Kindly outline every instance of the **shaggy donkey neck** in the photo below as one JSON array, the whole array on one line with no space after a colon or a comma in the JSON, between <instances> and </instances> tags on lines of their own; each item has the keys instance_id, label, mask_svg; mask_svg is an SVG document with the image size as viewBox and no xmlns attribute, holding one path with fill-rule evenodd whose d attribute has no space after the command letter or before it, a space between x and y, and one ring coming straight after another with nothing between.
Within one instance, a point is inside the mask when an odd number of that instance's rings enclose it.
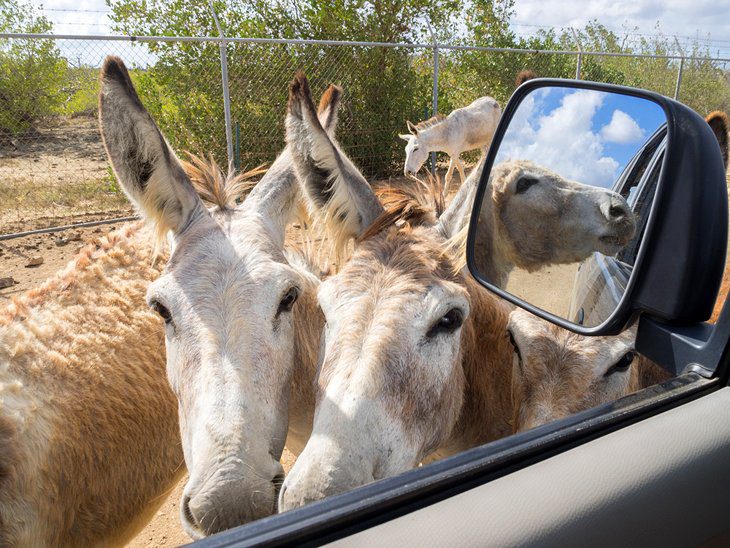
<instances>
[{"instance_id":1,"label":"shaggy donkey neck","mask_svg":"<svg viewBox=\"0 0 730 548\"><path fill-rule=\"evenodd\" d=\"M152 263L151 235L138 236L139 225L127 226L86 247L55 277L17 298L0 312L0 469L2 484L0 491L0 545L70 545L123 544L152 516L164 494L184 472L177 417L177 404L166 378L164 332L160 319L144 304L147 285L159 275L159 268ZM65 485L79 487L60 493L54 490ZM62 494L64 505L56 504Z\"/></svg>"},{"instance_id":2,"label":"shaggy donkey neck","mask_svg":"<svg viewBox=\"0 0 730 548\"><path fill-rule=\"evenodd\" d=\"M317 302L317 289L321 275L306 257L298 255L291 263L296 265L303 274L304 283L301 294L293 310L294 335L294 368L292 374L289 407L289 425L286 446L289 451L298 456L302 451L312 431L316 395L315 390L315 379L319 357L320 339L325 323L324 316Z\"/></svg>"},{"instance_id":3,"label":"shaggy donkey neck","mask_svg":"<svg viewBox=\"0 0 730 548\"><path fill-rule=\"evenodd\" d=\"M434 126L424 129L418 131L418 139L420 143L420 146L427 148L429 151L434 150L441 150L441 147L446 143L447 131L446 125L442 122Z\"/></svg>"}]
</instances>

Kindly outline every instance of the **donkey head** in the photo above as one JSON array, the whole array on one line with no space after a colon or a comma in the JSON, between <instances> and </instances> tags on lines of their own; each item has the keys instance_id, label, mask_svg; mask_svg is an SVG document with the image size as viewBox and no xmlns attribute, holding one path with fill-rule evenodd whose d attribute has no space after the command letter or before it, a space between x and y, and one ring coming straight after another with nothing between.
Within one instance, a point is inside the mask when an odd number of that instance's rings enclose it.
<instances>
[{"instance_id":1,"label":"donkey head","mask_svg":"<svg viewBox=\"0 0 730 548\"><path fill-rule=\"evenodd\" d=\"M450 232L439 225L433 211L394 193L386 197L390 207L384 208L371 187L318 123L305 77L299 74L291 86L287 122L287 139L299 179L314 216L328 225L340 243L356 237L355 253L341 270L321 284L317 297L326 319L318 383L313 434L286 480L280 495L280 510L289 508L412 468L447 438L460 412L464 381L461 340L470 311L470 299L463 276L449 253L444 251Z\"/></svg>"},{"instance_id":2,"label":"donkey head","mask_svg":"<svg viewBox=\"0 0 730 548\"><path fill-rule=\"evenodd\" d=\"M512 160L497 165L490 174L491 200L486 199L481 212L481 224L491 227L496 255L503 257L505 261L522 268L532 270L548 264L577 262L587 258L594 250L610 256L615 254L631 240L635 231L635 219L624 198L612 191L568 180L546 168L525 160Z\"/></svg>"},{"instance_id":3,"label":"donkey head","mask_svg":"<svg viewBox=\"0 0 730 548\"><path fill-rule=\"evenodd\" d=\"M408 120L407 124L410 134L399 134L399 137L407 142L405 149L406 157L404 168L404 175L408 177L415 177L428 158L429 150L420 137L418 128Z\"/></svg>"},{"instance_id":4,"label":"donkey head","mask_svg":"<svg viewBox=\"0 0 730 548\"><path fill-rule=\"evenodd\" d=\"M618 336L604 337L589 337L578 335L539 318L522 309L516 309L511 313L508 328L514 351L512 383L516 417L515 430L519 431L538 426L599 404L615 400L639 388L639 373L633 349L635 330L627 330Z\"/></svg>"},{"instance_id":5,"label":"donkey head","mask_svg":"<svg viewBox=\"0 0 730 548\"><path fill-rule=\"evenodd\" d=\"M172 239L172 252L162 276L149 286L147 302L165 321L168 378L179 400L179 416L185 460L190 474L181 505L181 518L188 533L195 538L274 513L276 498L284 474L279 460L286 439L291 372L298 350L294 344L298 299L314 294L319 280L302 268L288 262L284 253L285 227L299 194L289 152L285 150L241 206L232 197L207 210L172 150L141 103L122 61L108 56L101 71L100 122L105 146L118 180L144 217ZM340 91L334 87L327 95L320 114L329 128L334 127Z\"/></svg>"}]
</instances>

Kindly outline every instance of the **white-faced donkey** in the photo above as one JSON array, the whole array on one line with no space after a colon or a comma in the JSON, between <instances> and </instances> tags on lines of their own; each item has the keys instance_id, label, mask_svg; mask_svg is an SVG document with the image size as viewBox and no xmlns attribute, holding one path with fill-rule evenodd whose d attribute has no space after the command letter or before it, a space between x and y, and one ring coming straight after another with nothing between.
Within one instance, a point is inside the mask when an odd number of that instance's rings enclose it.
<instances>
[{"instance_id":1,"label":"white-faced donkey","mask_svg":"<svg viewBox=\"0 0 730 548\"><path fill-rule=\"evenodd\" d=\"M223 186L216 191L214 208L206 209L177 158L138 98L123 62L110 56L101 67L100 121L105 145L115 172L126 193L161 236L170 235L173 249L163 273L148 289L147 302L165 320L168 378L178 400L183 452L190 475L181 503L181 519L186 530L194 539L274 513L284 470L279 461L285 442L295 453L303 446L311 428L314 397L312 389L323 319L314 298L319 279L300 256L284 250L285 228L296 207L299 191L288 150L281 154L243 203L237 205L235 189ZM333 132L340 89L331 87L323 98L319 114L323 125Z\"/></svg>"},{"instance_id":2,"label":"white-faced donkey","mask_svg":"<svg viewBox=\"0 0 730 548\"><path fill-rule=\"evenodd\" d=\"M280 495L280 509L286 509L412 468L433 452L442 457L511 433L512 406L510 390L512 353L506 333L509 307L475 283L464 268L463 250L458 241L469 218L470 190L463 187L444 212L442 199L433 199L428 187L416 185L411 193L392 191L392 196L379 200L366 181L318 122L305 77L300 74L291 85L286 135L299 179L316 222L325 224L337 243L355 239L355 249L347 264L321 284L317 297L327 320L323 350L317 382L317 405L312 436L286 480ZM518 180L509 179L509 186L517 193Z\"/></svg>"}]
</instances>

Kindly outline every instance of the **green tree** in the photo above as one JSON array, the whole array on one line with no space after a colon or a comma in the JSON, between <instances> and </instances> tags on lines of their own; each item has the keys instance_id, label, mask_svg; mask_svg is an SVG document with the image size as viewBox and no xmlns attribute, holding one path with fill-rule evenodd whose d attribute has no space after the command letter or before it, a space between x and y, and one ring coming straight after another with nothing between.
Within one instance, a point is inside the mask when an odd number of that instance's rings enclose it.
<instances>
[{"instance_id":1,"label":"green tree","mask_svg":"<svg viewBox=\"0 0 730 548\"><path fill-rule=\"evenodd\" d=\"M395 135L404 130L406 118L418 119L431 101L431 51L403 48L229 43L227 50L233 120L240 126L242 166L271 161L283 146L287 86L297 69L303 69L310 78L316 94L330 82L341 84L345 89L339 136L343 146L368 176L391 174L402 160L402 147ZM337 0L331 3L320 0L231 0L214 4L227 36L390 42L408 42L427 39L426 18L433 18L435 31L445 40L455 27L452 23L459 11L460 0L376 0ZM159 59L140 76L140 92L145 102L178 148L187 148L196 152L213 151L219 160L225 159L222 94L218 45L213 43L199 44L177 42L152 44L148 48ZM218 35L206 1L155 0L140 3L129 0L108 0L116 30L127 34Z\"/></svg>"},{"instance_id":2,"label":"green tree","mask_svg":"<svg viewBox=\"0 0 730 548\"><path fill-rule=\"evenodd\" d=\"M0 43L0 138L7 138L25 132L37 121L54 113L63 101L62 87L64 83L66 64L55 45L51 40L3 39ZM0 32L47 33L52 30L52 24L37 12L33 5L20 0L1 0L0 5Z\"/></svg>"}]
</instances>

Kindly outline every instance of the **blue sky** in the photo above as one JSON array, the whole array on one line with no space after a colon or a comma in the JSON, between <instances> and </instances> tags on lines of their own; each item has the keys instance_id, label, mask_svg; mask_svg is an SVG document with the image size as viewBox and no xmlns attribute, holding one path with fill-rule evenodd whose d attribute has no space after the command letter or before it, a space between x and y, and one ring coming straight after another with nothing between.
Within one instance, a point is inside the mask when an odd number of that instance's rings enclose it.
<instances>
[{"instance_id":1,"label":"blue sky","mask_svg":"<svg viewBox=\"0 0 730 548\"><path fill-rule=\"evenodd\" d=\"M512 119L499 150L497 162L509 159L528 159L555 171L564 177L588 184L610 187L636 152L666 119L662 108L650 101L625 95L567 88L541 88L525 97Z\"/></svg>"}]
</instances>

